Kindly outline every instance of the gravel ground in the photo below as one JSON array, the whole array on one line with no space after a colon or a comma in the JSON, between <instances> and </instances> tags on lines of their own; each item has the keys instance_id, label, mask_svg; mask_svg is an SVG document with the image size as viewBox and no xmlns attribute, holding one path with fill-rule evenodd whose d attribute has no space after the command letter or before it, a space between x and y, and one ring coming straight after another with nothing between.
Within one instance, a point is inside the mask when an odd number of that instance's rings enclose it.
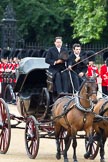
<instances>
[{"instance_id":1,"label":"gravel ground","mask_svg":"<svg viewBox=\"0 0 108 162\"><path fill-rule=\"evenodd\" d=\"M40 139L39 151L37 156L35 160L29 159L29 158L26 153L24 138L24 129L11 129L12 133L11 135L11 139L10 146L8 152L4 155L1 154L0 157L0 162L29 162L33 161L40 162L57 162L58 160L57 161L55 157L56 149L55 140L53 139ZM81 162L91 162L91 160L87 160L83 158L83 156L85 152L84 139L78 139L77 153L78 161ZM18 114L16 106L10 105L9 104L9 108L10 112L17 115ZM69 162L72 162L72 153L73 151L71 147L70 148L68 152L69 160ZM105 154L106 160L106 162L108 161L108 156L107 152L108 148L108 141L107 141L105 146L106 156ZM94 161L93 159L94 162L99 162L100 156L99 158L99 154ZM59 159L59 162L63 162L63 156L60 161ZM21 128L23 126L24 128L24 124L21 124Z\"/></svg>"}]
</instances>

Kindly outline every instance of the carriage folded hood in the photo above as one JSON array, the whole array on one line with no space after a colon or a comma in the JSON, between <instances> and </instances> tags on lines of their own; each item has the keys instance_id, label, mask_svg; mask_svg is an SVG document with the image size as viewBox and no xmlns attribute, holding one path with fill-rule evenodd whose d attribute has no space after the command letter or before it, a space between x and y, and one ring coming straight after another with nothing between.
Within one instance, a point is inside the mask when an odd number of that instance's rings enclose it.
<instances>
[{"instance_id":1,"label":"carriage folded hood","mask_svg":"<svg viewBox=\"0 0 108 162\"><path fill-rule=\"evenodd\" d=\"M22 59L19 65L19 66L18 70L20 74L26 74L35 69L48 69L49 65L46 63L45 62L45 58L39 58L27 57L23 59Z\"/></svg>"},{"instance_id":2,"label":"carriage folded hood","mask_svg":"<svg viewBox=\"0 0 108 162\"><path fill-rule=\"evenodd\" d=\"M16 92L20 91L23 86L25 83L28 77L28 75L29 77L31 73L33 75L31 76L35 78L32 78L31 79L31 83L35 79L39 77L39 75L44 75L46 70L50 67L49 66L46 62L45 64L45 58L39 58L27 57L23 59L22 59L19 65L19 67L16 71L16 80L17 80L16 84L14 88L15 93ZM41 74L40 72L41 70Z\"/></svg>"}]
</instances>

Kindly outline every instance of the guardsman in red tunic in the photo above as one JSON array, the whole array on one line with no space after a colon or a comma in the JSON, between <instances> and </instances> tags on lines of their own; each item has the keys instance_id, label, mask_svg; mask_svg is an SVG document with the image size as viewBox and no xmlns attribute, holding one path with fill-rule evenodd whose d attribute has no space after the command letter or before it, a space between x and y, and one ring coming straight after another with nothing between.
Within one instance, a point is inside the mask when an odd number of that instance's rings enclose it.
<instances>
[{"instance_id":1,"label":"guardsman in red tunic","mask_svg":"<svg viewBox=\"0 0 108 162\"><path fill-rule=\"evenodd\" d=\"M97 85L97 93L100 89L99 83L100 81L100 77L98 68L95 64L95 52L93 51L88 51L87 54L88 59L88 63L87 74L86 72L87 76L92 77L94 77L96 79Z\"/></svg>"},{"instance_id":2,"label":"guardsman in red tunic","mask_svg":"<svg viewBox=\"0 0 108 162\"><path fill-rule=\"evenodd\" d=\"M3 75L4 67L3 69L3 64L0 60L0 97L2 97L2 85L3 79Z\"/></svg>"},{"instance_id":3,"label":"guardsman in red tunic","mask_svg":"<svg viewBox=\"0 0 108 162\"><path fill-rule=\"evenodd\" d=\"M16 70L19 66L18 53L19 51L16 50L15 54L13 55L12 66L12 72L14 76L13 78L13 82L15 85L16 81L16 75L15 74Z\"/></svg>"},{"instance_id":4,"label":"guardsman in red tunic","mask_svg":"<svg viewBox=\"0 0 108 162\"><path fill-rule=\"evenodd\" d=\"M6 58L3 56L2 55L1 62L1 69L0 67L1 75L1 80L0 78L1 82L1 97L3 98L4 91L6 84L6 75L5 71L7 67L7 58Z\"/></svg>"},{"instance_id":5,"label":"guardsman in red tunic","mask_svg":"<svg viewBox=\"0 0 108 162\"><path fill-rule=\"evenodd\" d=\"M2 82L3 78L3 74L2 74L4 70L3 65L2 61L1 63L0 61L0 84Z\"/></svg>"},{"instance_id":6,"label":"guardsman in red tunic","mask_svg":"<svg viewBox=\"0 0 108 162\"><path fill-rule=\"evenodd\" d=\"M101 82L102 86L102 90L103 96L106 95L108 95L108 57L105 62L105 64L103 64L100 68L100 75L102 79L102 84Z\"/></svg>"},{"instance_id":7,"label":"guardsman in red tunic","mask_svg":"<svg viewBox=\"0 0 108 162\"><path fill-rule=\"evenodd\" d=\"M97 77L99 76L99 72L98 67L93 63L95 62L95 58L94 54L96 54L92 51L88 51L87 54L88 59L88 63L87 76L94 77L98 78Z\"/></svg>"},{"instance_id":8,"label":"guardsman in red tunic","mask_svg":"<svg viewBox=\"0 0 108 162\"><path fill-rule=\"evenodd\" d=\"M93 61L89 61L89 63L87 71L87 75L91 77L95 76L96 77L100 76L99 75L99 71L97 66L93 64L95 63Z\"/></svg>"}]
</instances>

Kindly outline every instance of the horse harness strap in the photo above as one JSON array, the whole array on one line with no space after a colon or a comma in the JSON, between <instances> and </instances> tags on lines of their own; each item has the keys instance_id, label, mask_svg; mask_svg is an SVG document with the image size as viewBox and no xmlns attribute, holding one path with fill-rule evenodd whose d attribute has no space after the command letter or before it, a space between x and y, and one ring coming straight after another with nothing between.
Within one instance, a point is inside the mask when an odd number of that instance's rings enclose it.
<instances>
[{"instance_id":1,"label":"horse harness strap","mask_svg":"<svg viewBox=\"0 0 108 162\"><path fill-rule=\"evenodd\" d=\"M65 121L68 126L69 127L70 127L69 123L67 119L66 115L70 110L74 108L75 107L73 106L77 104L74 104L72 106L67 109L67 108L69 105L74 99L73 97L67 96L63 96L70 99L63 107L63 112L59 115L55 117L50 121L54 121L53 122L57 119L61 119L60 118L64 117ZM61 101L61 98L60 99Z\"/></svg>"},{"instance_id":2,"label":"horse harness strap","mask_svg":"<svg viewBox=\"0 0 108 162\"><path fill-rule=\"evenodd\" d=\"M72 98L72 96L69 101L64 105L63 110L64 114L63 112L65 120L68 126L70 126L67 119L66 115L73 107L74 109L74 105L79 109L79 110L84 112L83 124L82 128L83 130L84 125L86 122L86 114L90 112L91 112L91 111L93 108L93 103L91 106L88 111L87 109L86 109L81 106L79 100L78 96L76 96ZM76 104L73 104L72 106L68 108L68 107L72 101Z\"/></svg>"},{"instance_id":3,"label":"horse harness strap","mask_svg":"<svg viewBox=\"0 0 108 162\"><path fill-rule=\"evenodd\" d=\"M72 102L74 98L72 98L68 103L64 105L63 110L62 117L64 117L66 121L67 125L69 125L68 121L66 116L69 111L73 109L75 104L74 104L70 107L68 107L71 102Z\"/></svg>"},{"instance_id":4,"label":"horse harness strap","mask_svg":"<svg viewBox=\"0 0 108 162\"><path fill-rule=\"evenodd\" d=\"M67 125L69 126L67 127L71 127L67 119L66 113L67 114L72 108L73 110L74 106L78 106L78 104L76 104L76 103L72 105L72 106L68 108L68 107L72 101L75 102L76 100L75 99L76 97L72 98L71 97L70 101L65 104L63 108L64 116L63 116ZM80 129L83 130L84 126L84 125L86 122L86 116L87 112L84 111L83 124L82 128ZM76 107L80 110L82 110L78 108L80 107Z\"/></svg>"},{"instance_id":5,"label":"horse harness strap","mask_svg":"<svg viewBox=\"0 0 108 162\"><path fill-rule=\"evenodd\" d=\"M63 117L66 117L66 114L72 109L73 109L75 104L74 104L70 107L68 109L66 108L70 105L69 104L75 99L69 96L65 96L65 97L70 99L69 102L68 102L63 106L63 110L62 114L59 115L53 118L51 121L53 121L57 119L59 119ZM68 121L67 120L67 122L68 122ZM69 124L68 123L68 125L69 125Z\"/></svg>"},{"instance_id":6,"label":"horse harness strap","mask_svg":"<svg viewBox=\"0 0 108 162\"><path fill-rule=\"evenodd\" d=\"M71 107L68 108L69 105L70 105L70 103L76 99L72 97L70 98L70 100L63 106L63 112L66 112L66 115L71 110L75 104L72 105ZM68 109L67 109L68 108Z\"/></svg>"},{"instance_id":7,"label":"horse harness strap","mask_svg":"<svg viewBox=\"0 0 108 162\"><path fill-rule=\"evenodd\" d=\"M72 106L70 108L69 106L71 102L75 100L72 96L69 101L63 106L64 118L66 123L69 129L71 127L67 119L67 116L66 116L69 111L75 107L73 106L77 104L72 104ZM69 107L69 108L68 109L68 107Z\"/></svg>"}]
</instances>

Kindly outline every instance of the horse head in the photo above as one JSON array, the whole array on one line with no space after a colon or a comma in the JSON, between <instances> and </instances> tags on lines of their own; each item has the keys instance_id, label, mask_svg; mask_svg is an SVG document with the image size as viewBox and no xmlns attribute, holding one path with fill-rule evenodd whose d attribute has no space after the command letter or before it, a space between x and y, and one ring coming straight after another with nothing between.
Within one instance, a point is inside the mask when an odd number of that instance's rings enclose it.
<instances>
[{"instance_id":1,"label":"horse head","mask_svg":"<svg viewBox=\"0 0 108 162\"><path fill-rule=\"evenodd\" d=\"M90 99L93 103L97 103L97 88L98 86L96 81L96 77L86 77L85 84L86 94L88 99Z\"/></svg>"}]
</instances>

